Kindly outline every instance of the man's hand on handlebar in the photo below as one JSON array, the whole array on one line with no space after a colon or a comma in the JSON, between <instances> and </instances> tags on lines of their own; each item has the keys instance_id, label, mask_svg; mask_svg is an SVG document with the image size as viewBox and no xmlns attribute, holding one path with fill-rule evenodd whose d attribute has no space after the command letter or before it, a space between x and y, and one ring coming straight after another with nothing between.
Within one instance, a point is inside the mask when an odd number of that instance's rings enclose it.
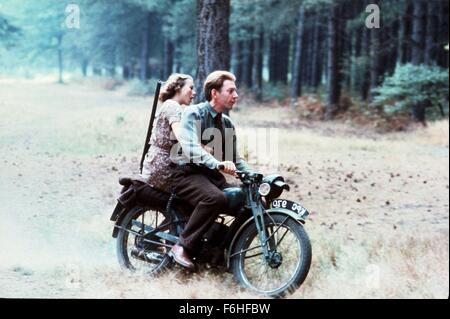
<instances>
[{"instance_id":1,"label":"man's hand on handlebar","mask_svg":"<svg viewBox=\"0 0 450 319\"><path fill-rule=\"evenodd\" d=\"M233 176L237 176L236 173L236 168L235 164L231 161L223 161L218 164L217 168L222 172Z\"/></svg>"}]
</instances>

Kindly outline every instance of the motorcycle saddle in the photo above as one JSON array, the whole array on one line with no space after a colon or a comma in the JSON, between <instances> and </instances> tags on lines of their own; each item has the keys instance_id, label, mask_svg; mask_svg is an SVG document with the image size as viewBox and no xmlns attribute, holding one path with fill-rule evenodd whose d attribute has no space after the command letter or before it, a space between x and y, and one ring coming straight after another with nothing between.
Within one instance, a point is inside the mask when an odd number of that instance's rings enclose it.
<instances>
[{"instance_id":1,"label":"motorcycle saddle","mask_svg":"<svg viewBox=\"0 0 450 319\"><path fill-rule=\"evenodd\" d=\"M170 196L170 193L155 188L145 183L143 179L139 177L132 177L129 176L125 177L119 177L119 184L123 186L120 194L117 200L122 206L129 207L133 206L137 204L144 206L150 207L155 209L162 210L166 207L167 202Z\"/></svg>"}]
</instances>

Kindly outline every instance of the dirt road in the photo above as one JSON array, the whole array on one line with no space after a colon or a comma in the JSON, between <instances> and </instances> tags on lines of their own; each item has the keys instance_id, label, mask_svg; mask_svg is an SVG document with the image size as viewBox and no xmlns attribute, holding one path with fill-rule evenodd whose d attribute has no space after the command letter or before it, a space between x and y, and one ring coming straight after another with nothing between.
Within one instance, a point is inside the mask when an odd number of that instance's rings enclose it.
<instances>
[{"instance_id":1,"label":"dirt road","mask_svg":"<svg viewBox=\"0 0 450 319\"><path fill-rule=\"evenodd\" d=\"M157 279L151 279L121 271L116 260L110 218L118 190L117 177L136 172L148 120L150 98L127 97L122 90L106 92L93 83L62 85L0 79L0 157L2 182L0 186L0 297L107 298L255 298L251 293L237 289L230 274L218 275L208 272L187 276L176 269ZM304 285L289 298L447 298L449 291L449 174L448 121L433 123L427 128L401 133L382 135L341 123L311 123L299 120L289 109L280 107L265 108L240 104L239 111L232 113L244 142L259 128L276 127L278 136L278 167L256 162L258 169L265 173L279 171L292 184L292 191L282 197L299 201L312 212L306 228L311 238L313 250L312 268Z\"/></svg>"}]
</instances>

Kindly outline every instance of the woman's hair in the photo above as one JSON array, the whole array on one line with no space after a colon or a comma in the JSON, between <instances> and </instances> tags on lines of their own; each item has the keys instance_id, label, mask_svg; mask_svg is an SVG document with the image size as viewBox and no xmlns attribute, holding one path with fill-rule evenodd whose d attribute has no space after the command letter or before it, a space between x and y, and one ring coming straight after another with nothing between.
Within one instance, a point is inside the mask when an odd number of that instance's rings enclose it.
<instances>
[{"instance_id":1,"label":"woman's hair","mask_svg":"<svg viewBox=\"0 0 450 319\"><path fill-rule=\"evenodd\" d=\"M193 81L192 77L188 75L184 74L175 73L171 75L170 75L168 79L167 79L161 89L159 96L159 100L163 102L175 96L177 92L179 92L186 82L186 80L190 79Z\"/></svg>"},{"instance_id":2,"label":"woman's hair","mask_svg":"<svg viewBox=\"0 0 450 319\"><path fill-rule=\"evenodd\" d=\"M212 98L211 93L212 89L220 90L225 80L236 81L236 77L231 73L227 71L215 71L211 73L207 76L207 77L204 84L204 89L205 99L210 102Z\"/></svg>"}]
</instances>

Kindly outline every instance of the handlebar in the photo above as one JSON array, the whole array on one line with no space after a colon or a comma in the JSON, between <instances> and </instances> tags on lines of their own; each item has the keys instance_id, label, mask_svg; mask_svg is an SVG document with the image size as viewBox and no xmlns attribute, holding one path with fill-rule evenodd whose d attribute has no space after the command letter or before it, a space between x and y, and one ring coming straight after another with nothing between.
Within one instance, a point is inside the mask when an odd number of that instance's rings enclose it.
<instances>
[{"instance_id":1,"label":"handlebar","mask_svg":"<svg viewBox=\"0 0 450 319\"><path fill-rule=\"evenodd\" d=\"M235 173L239 176L246 174L247 172L242 171L238 170L236 170ZM222 164L219 164L217 168L219 170L224 170L225 168L226 167Z\"/></svg>"},{"instance_id":2,"label":"handlebar","mask_svg":"<svg viewBox=\"0 0 450 319\"><path fill-rule=\"evenodd\" d=\"M258 173L254 173L238 170L235 171L235 172L237 176L236 177L240 179L242 181L254 179L262 180L263 175ZM219 164L218 166L218 170L222 170L226 167L222 164Z\"/></svg>"}]
</instances>

